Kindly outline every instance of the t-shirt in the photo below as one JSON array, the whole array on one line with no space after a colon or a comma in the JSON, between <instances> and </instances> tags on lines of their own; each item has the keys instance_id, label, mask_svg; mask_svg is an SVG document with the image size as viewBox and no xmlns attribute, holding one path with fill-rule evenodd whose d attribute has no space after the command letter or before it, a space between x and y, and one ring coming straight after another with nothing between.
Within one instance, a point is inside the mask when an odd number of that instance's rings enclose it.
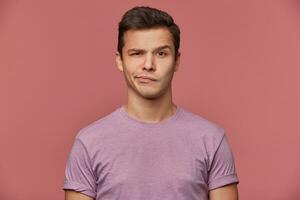
<instances>
[{"instance_id":1,"label":"t-shirt","mask_svg":"<svg viewBox=\"0 0 300 200\"><path fill-rule=\"evenodd\" d=\"M224 133L224 129L217 124L187 110L178 105L175 114L160 122L154 123L139 121L128 114L123 105L116 110L81 129L77 134L66 165L65 178L63 189L71 189L92 197L97 200L208 200L208 191L229 184L239 182L236 172L232 151Z\"/></svg>"}]
</instances>

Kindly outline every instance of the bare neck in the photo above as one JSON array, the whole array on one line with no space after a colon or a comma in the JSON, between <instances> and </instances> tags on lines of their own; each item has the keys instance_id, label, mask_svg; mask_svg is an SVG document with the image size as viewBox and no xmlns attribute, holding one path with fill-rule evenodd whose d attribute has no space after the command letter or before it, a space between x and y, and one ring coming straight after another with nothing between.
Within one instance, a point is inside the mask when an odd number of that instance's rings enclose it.
<instances>
[{"instance_id":1,"label":"bare neck","mask_svg":"<svg viewBox=\"0 0 300 200\"><path fill-rule=\"evenodd\" d=\"M124 106L127 113L132 117L136 119L144 122L155 123L163 121L168 118L175 114L177 107L172 101L172 90L170 90L160 97L155 99L146 99L143 97L133 94L133 91L128 90L128 100L127 105Z\"/></svg>"}]
</instances>

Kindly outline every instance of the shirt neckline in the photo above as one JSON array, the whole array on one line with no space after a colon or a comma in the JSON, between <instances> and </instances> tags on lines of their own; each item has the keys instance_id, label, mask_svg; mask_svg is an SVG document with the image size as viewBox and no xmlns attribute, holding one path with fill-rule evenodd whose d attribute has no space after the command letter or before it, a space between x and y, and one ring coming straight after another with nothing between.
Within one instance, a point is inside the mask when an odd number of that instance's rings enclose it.
<instances>
[{"instance_id":1,"label":"shirt neckline","mask_svg":"<svg viewBox=\"0 0 300 200\"><path fill-rule=\"evenodd\" d=\"M159 127L163 127L168 125L170 124L175 122L173 121L176 121L182 111L182 109L181 107L177 105L175 113L171 116L170 116L166 119L160 122L144 122L134 118L129 115L125 109L125 106L123 105L118 108L118 110L119 114L125 119L130 122L137 126L144 127L154 128Z\"/></svg>"}]
</instances>

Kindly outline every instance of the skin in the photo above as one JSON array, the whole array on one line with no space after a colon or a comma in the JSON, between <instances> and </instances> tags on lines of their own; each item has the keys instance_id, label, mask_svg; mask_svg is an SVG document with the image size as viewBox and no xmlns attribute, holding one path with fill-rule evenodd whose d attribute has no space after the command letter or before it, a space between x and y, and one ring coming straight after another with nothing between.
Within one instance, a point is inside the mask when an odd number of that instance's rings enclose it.
<instances>
[{"instance_id":1,"label":"skin","mask_svg":"<svg viewBox=\"0 0 300 200\"><path fill-rule=\"evenodd\" d=\"M88 196L72 190L66 190L65 193L65 200L94 200L93 198Z\"/></svg>"},{"instance_id":2,"label":"skin","mask_svg":"<svg viewBox=\"0 0 300 200\"><path fill-rule=\"evenodd\" d=\"M172 116L176 111L177 106L172 102L172 81L174 74L178 69L180 61L180 52L176 56L171 33L165 28L156 28L137 30L130 30L124 33L124 39L125 43L122 52L122 57L118 51L116 54L116 64L118 69L124 76L127 86L127 103L124 107L128 114L137 120L149 123L155 123L160 122ZM233 184L209 191L209 200L238 200L238 193L236 184ZM74 191L69 190L65 192L65 200L92 200L92 198ZM146 79L138 79L142 75L155 78L155 81L150 81Z\"/></svg>"},{"instance_id":3,"label":"skin","mask_svg":"<svg viewBox=\"0 0 300 200\"><path fill-rule=\"evenodd\" d=\"M122 52L122 58L118 51L116 57L116 63L119 70L124 75L127 85L127 92L128 96L125 108L129 115L141 121L152 123L162 121L174 114L177 106L172 101L172 88L171 84L174 72L178 70L180 58L180 53L175 57L175 50L172 39L171 33L165 28L152 28L154 29L136 30L130 30L124 33L124 39L125 43ZM156 80L149 83L141 83L137 76L144 75L155 78Z\"/></svg>"},{"instance_id":4,"label":"skin","mask_svg":"<svg viewBox=\"0 0 300 200\"><path fill-rule=\"evenodd\" d=\"M238 200L238 191L237 184L232 184L228 185L212 190L209 191L209 200Z\"/></svg>"}]
</instances>

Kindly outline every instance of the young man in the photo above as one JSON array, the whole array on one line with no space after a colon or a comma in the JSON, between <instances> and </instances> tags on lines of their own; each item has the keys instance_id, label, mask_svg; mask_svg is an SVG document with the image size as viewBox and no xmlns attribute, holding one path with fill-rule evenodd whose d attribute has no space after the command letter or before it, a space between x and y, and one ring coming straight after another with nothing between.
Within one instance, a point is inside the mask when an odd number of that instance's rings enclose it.
<instances>
[{"instance_id":1,"label":"young man","mask_svg":"<svg viewBox=\"0 0 300 200\"><path fill-rule=\"evenodd\" d=\"M172 100L172 89L171 84L174 72L178 70L180 58L179 48L180 32L178 27L167 13L153 8L145 7L135 7L125 13L119 25L118 50L116 57L116 63L118 68L124 75L128 88L128 101L126 105L121 106L110 114L81 129L77 135L67 163L64 187L66 200L117 200L209 200L238 200L237 188L238 178L236 174L232 153L224 133L224 129L212 122L181 107L174 104Z\"/></svg>"}]
</instances>

